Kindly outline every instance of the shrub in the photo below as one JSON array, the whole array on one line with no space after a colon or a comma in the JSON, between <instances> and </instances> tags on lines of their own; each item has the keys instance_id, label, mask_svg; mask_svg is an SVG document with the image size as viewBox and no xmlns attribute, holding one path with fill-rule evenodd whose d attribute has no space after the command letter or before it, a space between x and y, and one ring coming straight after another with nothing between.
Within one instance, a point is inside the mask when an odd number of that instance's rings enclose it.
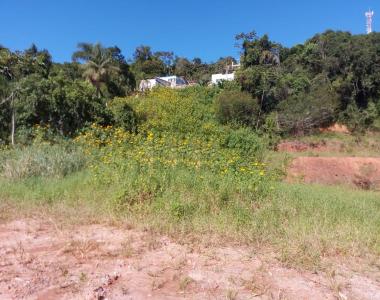
<instances>
[{"instance_id":1,"label":"shrub","mask_svg":"<svg viewBox=\"0 0 380 300\"><path fill-rule=\"evenodd\" d=\"M126 98L126 102L133 108L141 122L141 131L153 130L156 132L174 132L182 134L197 133L201 130L205 122L212 119L213 115L211 110L212 106L208 104L207 98L209 98L208 94L195 88L191 88L179 91L166 88L157 88L140 97L130 97Z\"/></svg>"},{"instance_id":2,"label":"shrub","mask_svg":"<svg viewBox=\"0 0 380 300\"><path fill-rule=\"evenodd\" d=\"M266 143L256 134L252 130L248 128L238 128L240 129L230 131L222 142L222 146L231 149L237 149L243 155L254 156L261 159L266 148Z\"/></svg>"},{"instance_id":3,"label":"shrub","mask_svg":"<svg viewBox=\"0 0 380 300\"><path fill-rule=\"evenodd\" d=\"M349 127L351 131L358 132L364 131L367 128L372 126L376 120L378 116L378 112L376 107L373 102L369 102L366 109L359 109L356 104L352 104L348 105L345 111L340 114L341 121Z\"/></svg>"},{"instance_id":4,"label":"shrub","mask_svg":"<svg viewBox=\"0 0 380 300\"><path fill-rule=\"evenodd\" d=\"M78 171L84 167L85 163L85 158L83 153L79 148L68 145L59 145L41 144L26 147L9 150L3 153L0 168L2 176L11 179L21 179L35 176L44 177L63 177L71 173Z\"/></svg>"},{"instance_id":5,"label":"shrub","mask_svg":"<svg viewBox=\"0 0 380 300\"><path fill-rule=\"evenodd\" d=\"M218 81L217 87L224 90L234 91L238 92L241 91L242 87L241 86L238 82L234 80L235 81L229 81L223 80L219 82Z\"/></svg>"},{"instance_id":6,"label":"shrub","mask_svg":"<svg viewBox=\"0 0 380 300\"><path fill-rule=\"evenodd\" d=\"M278 106L278 122L281 132L299 135L311 133L312 131L321 127L326 127L330 125L335 121L337 109L339 105L338 95L331 90L329 86L325 86L314 89L309 93L305 94L300 94L283 101Z\"/></svg>"},{"instance_id":7,"label":"shrub","mask_svg":"<svg viewBox=\"0 0 380 300\"><path fill-rule=\"evenodd\" d=\"M137 131L138 119L137 115L132 108L125 100L124 98L116 98L111 102L110 107L111 111L112 111L115 123L116 126L121 127L130 132L135 132Z\"/></svg>"},{"instance_id":8,"label":"shrub","mask_svg":"<svg viewBox=\"0 0 380 300\"><path fill-rule=\"evenodd\" d=\"M259 108L257 102L252 98L250 94L234 90L226 90L217 96L216 101L216 112L217 118L221 124L236 123L242 125L250 126L254 125L257 119Z\"/></svg>"}]
</instances>

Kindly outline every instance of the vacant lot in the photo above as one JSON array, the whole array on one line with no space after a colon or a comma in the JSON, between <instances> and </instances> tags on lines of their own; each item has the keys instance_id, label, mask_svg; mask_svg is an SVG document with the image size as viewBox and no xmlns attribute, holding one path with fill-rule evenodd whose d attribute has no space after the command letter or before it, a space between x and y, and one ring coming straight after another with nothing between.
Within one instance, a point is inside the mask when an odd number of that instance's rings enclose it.
<instances>
[{"instance_id":1,"label":"vacant lot","mask_svg":"<svg viewBox=\"0 0 380 300\"><path fill-rule=\"evenodd\" d=\"M374 261L371 267L362 265L360 259L353 260L348 264L343 264L338 260L325 260L323 272L303 271L287 267L276 259L276 253L257 247L250 247L231 244L220 245L204 241L196 244L188 242L179 243L166 236L159 236L151 232L134 229L130 226L88 225L77 226L73 228L64 227L52 220L43 221L29 218L6 222L0 226L1 253L0 299L142 299L336 299L376 299L380 297L379 263Z\"/></svg>"}]
</instances>

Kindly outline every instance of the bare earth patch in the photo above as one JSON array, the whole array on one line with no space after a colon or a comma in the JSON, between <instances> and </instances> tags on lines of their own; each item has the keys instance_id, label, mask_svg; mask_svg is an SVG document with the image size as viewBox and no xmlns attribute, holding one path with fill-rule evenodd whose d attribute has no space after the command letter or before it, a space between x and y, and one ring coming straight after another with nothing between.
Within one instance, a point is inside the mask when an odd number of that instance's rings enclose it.
<instances>
[{"instance_id":1,"label":"bare earth patch","mask_svg":"<svg viewBox=\"0 0 380 300\"><path fill-rule=\"evenodd\" d=\"M307 151L319 153L320 152L341 152L344 146L345 145L341 142L335 141L321 142L311 143L313 142L291 141L285 141L280 143L277 147L277 151L282 152L296 153L305 152L309 152Z\"/></svg>"},{"instance_id":2,"label":"bare earth patch","mask_svg":"<svg viewBox=\"0 0 380 300\"><path fill-rule=\"evenodd\" d=\"M75 229L61 228L52 221L41 221L33 219L22 219L0 225L0 299L178 299L366 299L380 299L380 280L378 272L371 272L365 269L358 271L341 265L328 274L295 270L281 265L275 258L274 254L260 253L251 248L238 246L212 247L197 245L181 245L163 236L156 236L149 232L138 231L133 229L98 225L77 226Z\"/></svg>"},{"instance_id":3,"label":"bare earth patch","mask_svg":"<svg viewBox=\"0 0 380 300\"><path fill-rule=\"evenodd\" d=\"M289 168L287 180L291 182L297 181L301 181L305 183L312 183L333 185L338 184L353 185L365 189L380 189L380 158L360 157L299 157L294 159Z\"/></svg>"},{"instance_id":4,"label":"bare earth patch","mask_svg":"<svg viewBox=\"0 0 380 300\"><path fill-rule=\"evenodd\" d=\"M339 133L350 134L350 132L346 125L336 123L326 128L320 128L320 132L330 132Z\"/></svg>"}]
</instances>

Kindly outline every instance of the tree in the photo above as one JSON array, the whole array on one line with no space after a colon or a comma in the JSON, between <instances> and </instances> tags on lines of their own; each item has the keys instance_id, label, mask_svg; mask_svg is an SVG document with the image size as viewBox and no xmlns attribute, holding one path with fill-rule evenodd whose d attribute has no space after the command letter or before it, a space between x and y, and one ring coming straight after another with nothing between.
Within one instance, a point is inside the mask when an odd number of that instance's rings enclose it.
<instances>
[{"instance_id":1,"label":"tree","mask_svg":"<svg viewBox=\"0 0 380 300\"><path fill-rule=\"evenodd\" d=\"M39 51L35 45L31 45L33 46L23 52L12 52L4 48L0 50L0 73L3 77L3 82L5 79L6 92L3 91L3 98L0 102L0 105L7 105L11 113L11 142L13 146L15 143L16 117L17 106L22 99L20 91L21 89L20 85L22 80L34 73L44 77L48 74L51 64L51 55L45 50Z\"/></svg>"},{"instance_id":2,"label":"tree","mask_svg":"<svg viewBox=\"0 0 380 300\"><path fill-rule=\"evenodd\" d=\"M138 63L143 63L149 60L152 60L154 57L150 46L142 45L135 49L135 51L133 55L134 61Z\"/></svg>"},{"instance_id":3,"label":"tree","mask_svg":"<svg viewBox=\"0 0 380 300\"><path fill-rule=\"evenodd\" d=\"M297 135L301 135L308 134L322 127L328 127L337 119L339 106L339 96L328 81L322 76L318 76L313 82L309 92L305 92L291 97L283 101L277 106L278 118L278 123L282 132Z\"/></svg>"},{"instance_id":4,"label":"tree","mask_svg":"<svg viewBox=\"0 0 380 300\"><path fill-rule=\"evenodd\" d=\"M238 34L235 35L235 47L240 48L245 48L245 43L251 42L257 38L257 34L256 31L252 30L251 32L246 33L242 32Z\"/></svg>"},{"instance_id":5,"label":"tree","mask_svg":"<svg viewBox=\"0 0 380 300\"><path fill-rule=\"evenodd\" d=\"M119 73L112 72L109 76L107 86L109 94L109 98L120 97L125 96L129 94L136 89L136 80L135 76L131 70L131 69L125 58L122 54L120 49L116 46L109 48L112 54L113 59L119 67Z\"/></svg>"},{"instance_id":6,"label":"tree","mask_svg":"<svg viewBox=\"0 0 380 300\"><path fill-rule=\"evenodd\" d=\"M236 37L243 38L241 62L242 68L237 72L236 77L244 90L250 92L257 100L259 107L256 125L257 130L263 113L269 113L276 106L280 99L278 97L281 93L277 93L277 87L280 87L280 79L283 75L281 71L280 64L279 50L281 46L270 41L268 36L266 35L260 38L254 32L246 35L241 34Z\"/></svg>"},{"instance_id":7,"label":"tree","mask_svg":"<svg viewBox=\"0 0 380 300\"><path fill-rule=\"evenodd\" d=\"M231 56L226 56L228 57L222 57L220 58L211 66L213 74L214 73L225 73L228 71L233 71L229 68L231 68L232 64L236 64L237 62L235 58Z\"/></svg>"},{"instance_id":8,"label":"tree","mask_svg":"<svg viewBox=\"0 0 380 300\"><path fill-rule=\"evenodd\" d=\"M186 58L177 57L175 63L175 74L184 77L188 80L195 81L200 84L203 85L209 82L211 78L211 74L213 73L213 65L205 63L199 58L195 58L191 61Z\"/></svg>"},{"instance_id":9,"label":"tree","mask_svg":"<svg viewBox=\"0 0 380 300\"><path fill-rule=\"evenodd\" d=\"M166 65L162 59L165 55L167 60L167 64L170 61L169 56L169 52L158 52L154 54L153 53L150 46L141 45L135 49L133 56L134 60L132 66L133 72L134 70L135 75L138 80L148 79L160 76L166 75L168 71L168 65Z\"/></svg>"},{"instance_id":10,"label":"tree","mask_svg":"<svg viewBox=\"0 0 380 300\"><path fill-rule=\"evenodd\" d=\"M165 72L167 75L171 75L174 71L174 53L169 51L159 51L154 53L154 55L160 59L163 63L165 67Z\"/></svg>"},{"instance_id":11,"label":"tree","mask_svg":"<svg viewBox=\"0 0 380 300\"><path fill-rule=\"evenodd\" d=\"M120 73L120 67L116 64L114 56L114 48L107 48L103 47L100 43L95 44L83 43L79 43L78 46L79 50L74 53L72 57L74 61L83 61L83 75L96 89L97 96L100 97L103 95L101 89L102 85L107 83L110 75L113 73Z\"/></svg>"},{"instance_id":12,"label":"tree","mask_svg":"<svg viewBox=\"0 0 380 300\"><path fill-rule=\"evenodd\" d=\"M18 126L27 129L32 127L37 124L43 126L49 126L53 132L58 133L63 136L71 136L88 124L94 122L107 125L111 123L111 112L102 104L102 99L96 96L95 87L90 83L82 79L73 79L66 77L64 71L62 70L48 76L48 78L43 78L38 74L33 74L20 80L20 97L22 101L16 102L16 110L18 114Z\"/></svg>"}]
</instances>

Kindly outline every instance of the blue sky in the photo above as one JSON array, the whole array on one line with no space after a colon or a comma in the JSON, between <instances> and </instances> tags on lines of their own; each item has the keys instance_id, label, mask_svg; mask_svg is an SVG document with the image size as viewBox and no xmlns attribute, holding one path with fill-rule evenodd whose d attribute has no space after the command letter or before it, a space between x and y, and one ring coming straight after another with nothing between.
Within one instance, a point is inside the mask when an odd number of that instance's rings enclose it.
<instances>
[{"instance_id":1,"label":"blue sky","mask_svg":"<svg viewBox=\"0 0 380 300\"><path fill-rule=\"evenodd\" d=\"M281 0L264 1L248 0L198 0L176 1L144 0L136 1L124 0L0 0L0 44L13 49L23 50L34 43L40 48L47 48L55 61L61 62L70 60L78 42L100 42L106 46L119 45L127 59L131 57L135 47L142 44L152 46L153 50L174 51L178 56L199 57L206 61L214 61L220 57L230 55L237 56L237 50L234 46L234 34L241 32L247 32L254 29L261 35L265 33L269 34L270 38L287 46L301 43L316 33L329 29L350 31L354 33L365 33L365 21L364 12L369 8L375 9L375 31L380 31L380 2L375 0L295 0L291 1Z\"/></svg>"}]
</instances>

